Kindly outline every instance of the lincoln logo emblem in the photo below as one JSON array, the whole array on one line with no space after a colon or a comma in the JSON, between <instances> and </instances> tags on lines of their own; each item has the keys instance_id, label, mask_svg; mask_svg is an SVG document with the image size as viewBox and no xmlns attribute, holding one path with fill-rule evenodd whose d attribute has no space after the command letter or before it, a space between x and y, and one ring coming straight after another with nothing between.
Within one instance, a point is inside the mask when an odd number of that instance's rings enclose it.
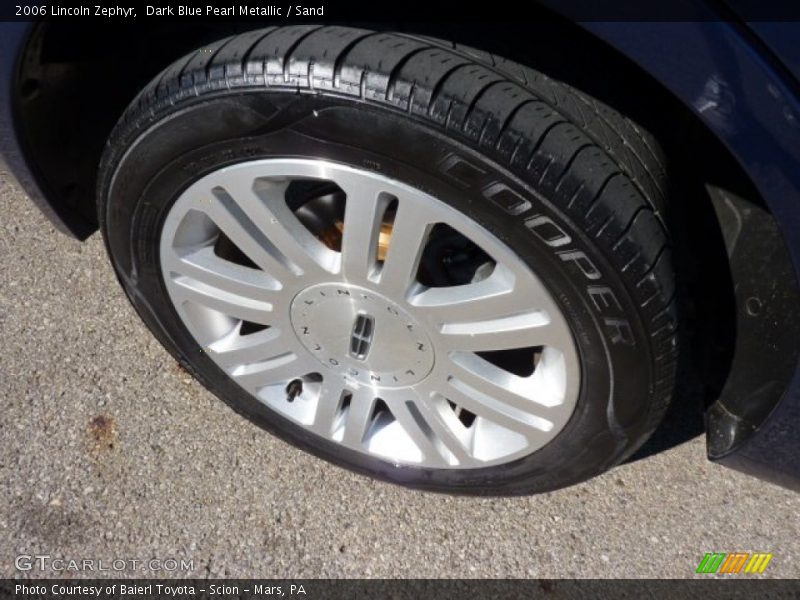
<instances>
[{"instance_id":1,"label":"lincoln logo emblem","mask_svg":"<svg viewBox=\"0 0 800 600\"><path fill-rule=\"evenodd\" d=\"M352 330L350 340L350 355L357 360L364 360L368 355L373 338L374 332L374 317L364 314L359 314L356 318Z\"/></svg>"}]
</instances>

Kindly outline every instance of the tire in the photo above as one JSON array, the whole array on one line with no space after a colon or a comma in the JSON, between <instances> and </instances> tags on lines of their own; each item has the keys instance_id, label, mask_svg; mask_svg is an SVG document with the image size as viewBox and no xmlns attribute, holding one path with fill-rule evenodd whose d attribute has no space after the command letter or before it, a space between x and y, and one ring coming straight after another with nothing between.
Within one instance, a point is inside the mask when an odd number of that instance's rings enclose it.
<instances>
[{"instance_id":1,"label":"tire","mask_svg":"<svg viewBox=\"0 0 800 600\"><path fill-rule=\"evenodd\" d=\"M339 27L292 26L254 31L225 39L171 64L138 95L111 134L101 165L98 186L99 221L112 262L126 293L148 327L185 368L232 408L290 443L334 463L373 477L416 488L459 494L510 495L548 491L583 481L607 470L634 452L656 428L673 393L677 352L675 286L665 214L667 181L664 161L657 143L637 125L596 100L526 67L476 50L433 39ZM503 435L491 437L484 428L486 466L450 457L450 467L359 451L318 434L243 388L213 355L184 312L189 305L173 301L174 274L163 265L168 230L179 236L170 216L203 180L262 167L274 170L283 160L302 171L308 161L324 161L334 171L379 180L423 198L443 214L458 215L453 226L490 241L512 265L522 264L545 289L546 316L555 324L562 315L572 341L562 341L564 365L575 354L579 383L566 415L540 447L506 446ZM470 244L468 258L476 264L487 257L494 274L506 263ZM419 261L433 260L431 271L449 263L425 247ZM435 370L459 352L432 357ZM323 385L313 378L300 381L302 391ZM386 295L411 316L415 308ZM478 268L463 281L478 282ZM212 316L202 316L203 328L211 327ZM294 328L301 318L293 312L289 322ZM493 326L502 329L509 321L497 320ZM532 351L548 352L546 343Z\"/></svg>"}]
</instances>

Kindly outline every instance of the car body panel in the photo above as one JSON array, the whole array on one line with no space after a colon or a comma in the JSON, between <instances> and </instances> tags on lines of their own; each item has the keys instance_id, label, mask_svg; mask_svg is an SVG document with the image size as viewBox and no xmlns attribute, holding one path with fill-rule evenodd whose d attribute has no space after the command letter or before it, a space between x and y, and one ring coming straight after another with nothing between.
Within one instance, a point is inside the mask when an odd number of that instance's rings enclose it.
<instances>
[{"instance_id":1,"label":"car body panel","mask_svg":"<svg viewBox=\"0 0 800 600\"><path fill-rule=\"evenodd\" d=\"M772 22L754 21L746 24L754 33L786 68L796 80L800 80L800 46L797 42L798 36L798 22Z\"/></svg>"}]
</instances>

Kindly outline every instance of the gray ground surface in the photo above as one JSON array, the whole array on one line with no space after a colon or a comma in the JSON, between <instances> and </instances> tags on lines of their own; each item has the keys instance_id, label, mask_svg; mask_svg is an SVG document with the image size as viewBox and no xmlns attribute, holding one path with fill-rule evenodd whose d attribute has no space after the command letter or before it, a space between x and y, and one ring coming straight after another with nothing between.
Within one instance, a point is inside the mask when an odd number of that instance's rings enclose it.
<instances>
[{"instance_id":1,"label":"gray ground surface","mask_svg":"<svg viewBox=\"0 0 800 600\"><path fill-rule=\"evenodd\" d=\"M706 462L702 436L620 467L586 484L541 496L512 499L469 499L414 492L360 477L311 457L267 435L237 415L180 370L140 322L117 285L98 234L83 244L58 234L21 191L0 174L0 576L17 576L13 561L18 554L47 554L69 558L117 559L182 558L195 562L189 576L354 577L688 577L706 551L768 551L776 554L765 575L792 577L800 576L800 495ZM125 571L119 575L142 576L153 573Z\"/></svg>"}]
</instances>

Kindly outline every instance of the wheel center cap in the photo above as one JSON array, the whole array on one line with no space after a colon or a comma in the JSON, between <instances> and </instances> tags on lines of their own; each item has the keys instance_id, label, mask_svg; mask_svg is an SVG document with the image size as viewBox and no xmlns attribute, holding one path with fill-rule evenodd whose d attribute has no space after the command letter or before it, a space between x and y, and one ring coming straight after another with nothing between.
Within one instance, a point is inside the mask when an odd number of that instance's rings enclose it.
<instances>
[{"instance_id":1,"label":"wheel center cap","mask_svg":"<svg viewBox=\"0 0 800 600\"><path fill-rule=\"evenodd\" d=\"M428 335L420 324L394 302L368 289L346 284L322 284L306 288L293 299L290 312L292 326L302 345L327 368L339 373L346 379L376 387L398 387L412 385L423 379L432 369L434 362L434 351Z\"/></svg>"}]
</instances>

